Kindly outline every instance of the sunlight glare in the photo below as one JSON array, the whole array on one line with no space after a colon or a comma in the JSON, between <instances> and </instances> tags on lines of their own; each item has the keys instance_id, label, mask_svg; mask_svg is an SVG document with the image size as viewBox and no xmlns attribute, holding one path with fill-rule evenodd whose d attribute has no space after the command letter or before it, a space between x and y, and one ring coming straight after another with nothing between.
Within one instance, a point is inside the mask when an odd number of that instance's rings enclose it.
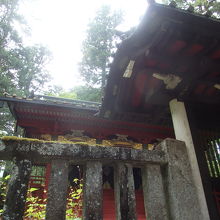
<instances>
[{"instance_id":1,"label":"sunlight glare","mask_svg":"<svg viewBox=\"0 0 220 220\"><path fill-rule=\"evenodd\" d=\"M119 28L124 31L138 24L147 7L147 0L141 0L136 1L126 0L95 0L91 1L85 0L78 1L70 0L65 0L61 1L55 0L23 0L20 8L20 12L25 18L28 24L31 28L31 36L24 37L25 43L28 44L38 43L47 46L54 56L47 68L53 79L53 84L59 85L66 89L71 88L82 83L79 76L78 68L78 64L80 61L82 56L81 51L81 45L85 35L87 25L95 15L95 13L100 6L104 4L110 4L113 10L120 9L124 10L124 23Z\"/></svg>"}]
</instances>

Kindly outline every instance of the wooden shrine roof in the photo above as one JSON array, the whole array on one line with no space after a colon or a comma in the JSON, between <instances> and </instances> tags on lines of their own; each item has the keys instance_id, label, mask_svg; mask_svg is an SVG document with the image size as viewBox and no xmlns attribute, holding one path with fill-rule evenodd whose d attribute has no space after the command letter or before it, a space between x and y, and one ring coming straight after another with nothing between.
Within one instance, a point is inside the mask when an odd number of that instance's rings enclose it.
<instances>
[{"instance_id":1,"label":"wooden shrine roof","mask_svg":"<svg viewBox=\"0 0 220 220\"><path fill-rule=\"evenodd\" d=\"M54 136L70 134L73 131L83 131L83 134L91 138L102 139L111 139L111 137L117 134L122 135L127 135L130 139L140 143L148 143L158 138L163 139L169 137L173 137L173 130L167 127L150 125L142 123L124 121L110 120L99 117L98 115L100 103L86 102L78 100L73 100L44 96L37 96L33 99L27 98L23 99L19 97L5 96L7 97L0 97L0 102L7 102L10 109L17 122L17 125L25 129L26 137L40 137L40 135L48 134Z\"/></svg>"},{"instance_id":2,"label":"wooden shrine roof","mask_svg":"<svg viewBox=\"0 0 220 220\"><path fill-rule=\"evenodd\" d=\"M134 33L120 44L111 65L110 71L107 83L105 97L101 109L101 116L119 120L124 117L128 120L132 120L130 114L137 114L140 116L147 117L146 122L156 124L170 124L168 105L169 101L174 98L187 102L215 106L220 104L220 21L212 18L176 8L155 3L149 6L145 15Z\"/></svg>"}]
</instances>

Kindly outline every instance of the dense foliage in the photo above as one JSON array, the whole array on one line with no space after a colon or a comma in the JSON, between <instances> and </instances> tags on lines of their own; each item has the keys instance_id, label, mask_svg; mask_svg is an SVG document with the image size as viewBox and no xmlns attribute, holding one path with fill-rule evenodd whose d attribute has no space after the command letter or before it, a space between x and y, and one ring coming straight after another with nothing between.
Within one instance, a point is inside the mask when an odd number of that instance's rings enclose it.
<instances>
[{"instance_id":1,"label":"dense foliage","mask_svg":"<svg viewBox=\"0 0 220 220\"><path fill-rule=\"evenodd\" d=\"M88 86L95 88L100 88L100 91L104 89L109 69L109 65L111 61L111 55L114 51L118 40L115 33L115 29L122 21L122 15L121 11L112 12L109 6L102 6L98 11L95 18L89 23L86 38L83 43L82 48L83 57L80 66L80 70L81 74L85 81Z\"/></svg>"},{"instance_id":2,"label":"dense foliage","mask_svg":"<svg viewBox=\"0 0 220 220\"><path fill-rule=\"evenodd\" d=\"M96 88L89 86L75 86L74 88L67 90L62 89L64 88L57 86L52 87L49 92L46 92L46 95L59 97L62 98L73 99L89 101L99 102L101 101L101 97L100 88Z\"/></svg>"},{"instance_id":3,"label":"dense foliage","mask_svg":"<svg viewBox=\"0 0 220 220\"><path fill-rule=\"evenodd\" d=\"M1 0L0 3L0 97L6 93L12 94L16 94L22 96L28 96L32 91L36 92L41 90L45 84L50 78L48 74L45 69L45 64L50 60L50 54L48 50L44 47L40 45L27 46L23 43L22 36L27 28L27 26L22 16L18 14L19 0ZM0 115L0 135L7 134L11 135L13 131L12 118L7 108L2 108Z\"/></svg>"},{"instance_id":4,"label":"dense foliage","mask_svg":"<svg viewBox=\"0 0 220 220\"><path fill-rule=\"evenodd\" d=\"M185 9L189 8L189 6L193 6L195 10L195 12L202 14L210 13L213 17L220 17L220 1L218 0L163 0L164 3L176 2L178 7Z\"/></svg>"},{"instance_id":5,"label":"dense foliage","mask_svg":"<svg viewBox=\"0 0 220 220\"><path fill-rule=\"evenodd\" d=\"M73 89L74 93L75 92L77 99L82 100L92 101L97 102L101 102L101 100L102 96L101 98L100 88L95 88L91 86L78 86Z\"/></svg>"},{"instance_id":6,"label":"dense foliage","mask_svg":"<svg viewBox=\"0 0 220 220\"><path fill-rule=\"evenodd\" d=\"M0 177L0 217L3 211L3 207L6 197L6 190L9 177L10 178L9 174L8 176L2 177Z\"/></svg>"},{"instance_id":7,"label":"dense foliage","mask_svg":"<svg viewBox=\"0 0 220 220\"><path fill-rule=\"evenodd\" d=\"M26 207L24 215L24 220L43 220L45 219L46 211L47 195L47 191L45 190L44 189L43 196L39 197L39 195L35 192L40 192L38 191L42 189L36 188L29 188L27 193L26 204L25 208ZM81 220L80 215L81 217L82 211L82 187L83 189L82 180L77 179L73 180L76 185L77 186L70 186L67 200L66 209L66 219L69 220ZM9 174L8 176L4 177L0 177L0 219L3 212L3 207L6 197L7 185L8 181L10 178Z\"/></svg>"},{"instance_id":8,"label":"dense foliage","mask_svg":"<svg viewBox=\"0 0 220 220\"><path fill-rule=\"evenodd\" d=\"M45 198L39 198L38 196L34 195L33 196L33 192L40 190L36 188L29 188L28 190L26 202L26 207L24 220L44 220L46 215L46 207L47 199L46 194L47 194L46 190L44 190ZM78 216L81 216L82 208L82 185L81 180L75 179L73 180L77 183L77 187L69 187L69 192L67 200L66 209L66 220L80 220L82 219Z\"/></svg>"}]
</instances>

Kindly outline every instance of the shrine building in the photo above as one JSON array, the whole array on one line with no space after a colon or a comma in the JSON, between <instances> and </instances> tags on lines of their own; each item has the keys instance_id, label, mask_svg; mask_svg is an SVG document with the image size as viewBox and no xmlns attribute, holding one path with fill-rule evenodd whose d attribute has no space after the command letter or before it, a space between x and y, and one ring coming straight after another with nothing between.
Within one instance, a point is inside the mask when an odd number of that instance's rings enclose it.
<instances>
[{"instance_id":1,"label":"shrine building","mask_svg":"<svg viewBox=\"0 0 220 220\"><path fill-rule=\"evenodd\" d=\"M45 188L54 196L50 179L54 180L57 166L61 171L65 167L62 163L52 162L56 159L74 161L62 174L62 178L68 178L66 185L71 184L72 179L83 177L85 184L84 194L85 198L83 213L84 219L102 219L109 220L118 219L127 220L136 219L140 220L147 219L164 220L169 219L182 220L186 219L211 220L218 220L220 216L220 21L209 16L196 14L191 7L187 10L178 9L172 4L168 6L152 3L148 8L140 24L132 34L128 36L119 44L112 63L110 69L104 96L102 103L68 99L39 95L31 97L18 97L14 95L6 95L0 98L0 106L7 104L16 122L16 128L22 128L24 138L43 140L44 145L39 144L39 149L45 149L44 154L36 149L38 145L33 142L33 152L28 155L29 148L25 151L19 141L3 140L0 150L1 154L0 159L10 160L14 157L29 159L35 168L35 173L30 174L29 185L38 188L40 196ZM57 218L51 211L53 206L59 207L49 194L46 219L63 219L64 205L57 214ZM93 199L99 201L95 207L91 206L90 194L93 190L89 184L93 180L89 172L94 172L94 179L97 175L97 194ZM86 152L70 157L71 146L65 147L65 142ZM46 152L47 141L49 152L53 147L53 140L58 150L60 142L63 154L55 150L51 157ZM110 156L102 156L101 150ZM120 184L128 187L126 192ZM14 150L9 149L10 143ZM7 209L5 216L9 215ZM96 174L95 170L101 171ZM121 176L125 175L124 180Z\"/></svg>"}]
</instances>

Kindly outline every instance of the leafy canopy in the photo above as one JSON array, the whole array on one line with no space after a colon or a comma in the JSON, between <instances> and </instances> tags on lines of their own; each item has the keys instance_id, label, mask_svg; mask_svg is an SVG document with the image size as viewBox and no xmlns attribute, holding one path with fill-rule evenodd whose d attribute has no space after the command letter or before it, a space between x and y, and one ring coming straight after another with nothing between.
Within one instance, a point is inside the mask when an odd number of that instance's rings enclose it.
<instances>
[{"instance_id":1,"label":"leafy canopy","mask_svg":"<svg viewBox=\"0 0 220 220\"><path fill-rule=\"evenodd\" d=\"M15 27L19 27L19 31L20 30L26 31L28 28L22 16L18 14L19 0L0 0L0 96L4 95L5 92L12 94L16 94L20 96L28 96L32 91L39 92L50 79L50 77L45 68L45 66L50 59L50 54L48 50L44 47L40 45L26 46L23 42L21 34ZM5 133L9 135L13 133L13 120L7 108L2 108L0 114L0 134Z\"/></svg>"},{"instance_id":2,"label":"leafy canopy","mask_svg":"<svg viewBox=\"0 0 220 220\"><path fill-rule=\"evenodd\" d=\"M51 92L46 93L46 95L55 96L62 98L76 99L81 100L89 101L100 102L101 100L101 95L100 90L99 88L95 88L88 86L77 86L72 89L68 90L67 91L62 88L58 86L54 86L50 91Z\"/></svg>"},{"instance_id":3,"label":"leafy canopy","mask_svg":"<svg viewBox=\"0 0 220 220\"><path fill-rule=\"evenodd\" d=\"M111 55L114 51L118 40L115 33L115 29L122 21L122 11L116 11L112 12L110 6L105 5L100 8L97 12L96 17L89 23L86 38L83 43L82 48L82 52L83 56L80 65L80 72L82 76L86 83L92 87L95 87L103 89L105 85L106 79L109 69L109 65L111 61Z\"/></svg>"},{"instance_id":4,"label":"leafy canopy","mask_svg":"<svg viewBox=\"0 0 220 220\"><path fill-rule=\"evenodd\" d=\"M218 0L163 0L163 2L169 4L167 3L173 2L173 1L177 3L178 7L185 9L189 8L189 6L193 6L195 10L195 12L202 14L205 14L211 12L213 17L215 17L219 18L220 16L220 1Z\"/></svg>"}]
</instances>

